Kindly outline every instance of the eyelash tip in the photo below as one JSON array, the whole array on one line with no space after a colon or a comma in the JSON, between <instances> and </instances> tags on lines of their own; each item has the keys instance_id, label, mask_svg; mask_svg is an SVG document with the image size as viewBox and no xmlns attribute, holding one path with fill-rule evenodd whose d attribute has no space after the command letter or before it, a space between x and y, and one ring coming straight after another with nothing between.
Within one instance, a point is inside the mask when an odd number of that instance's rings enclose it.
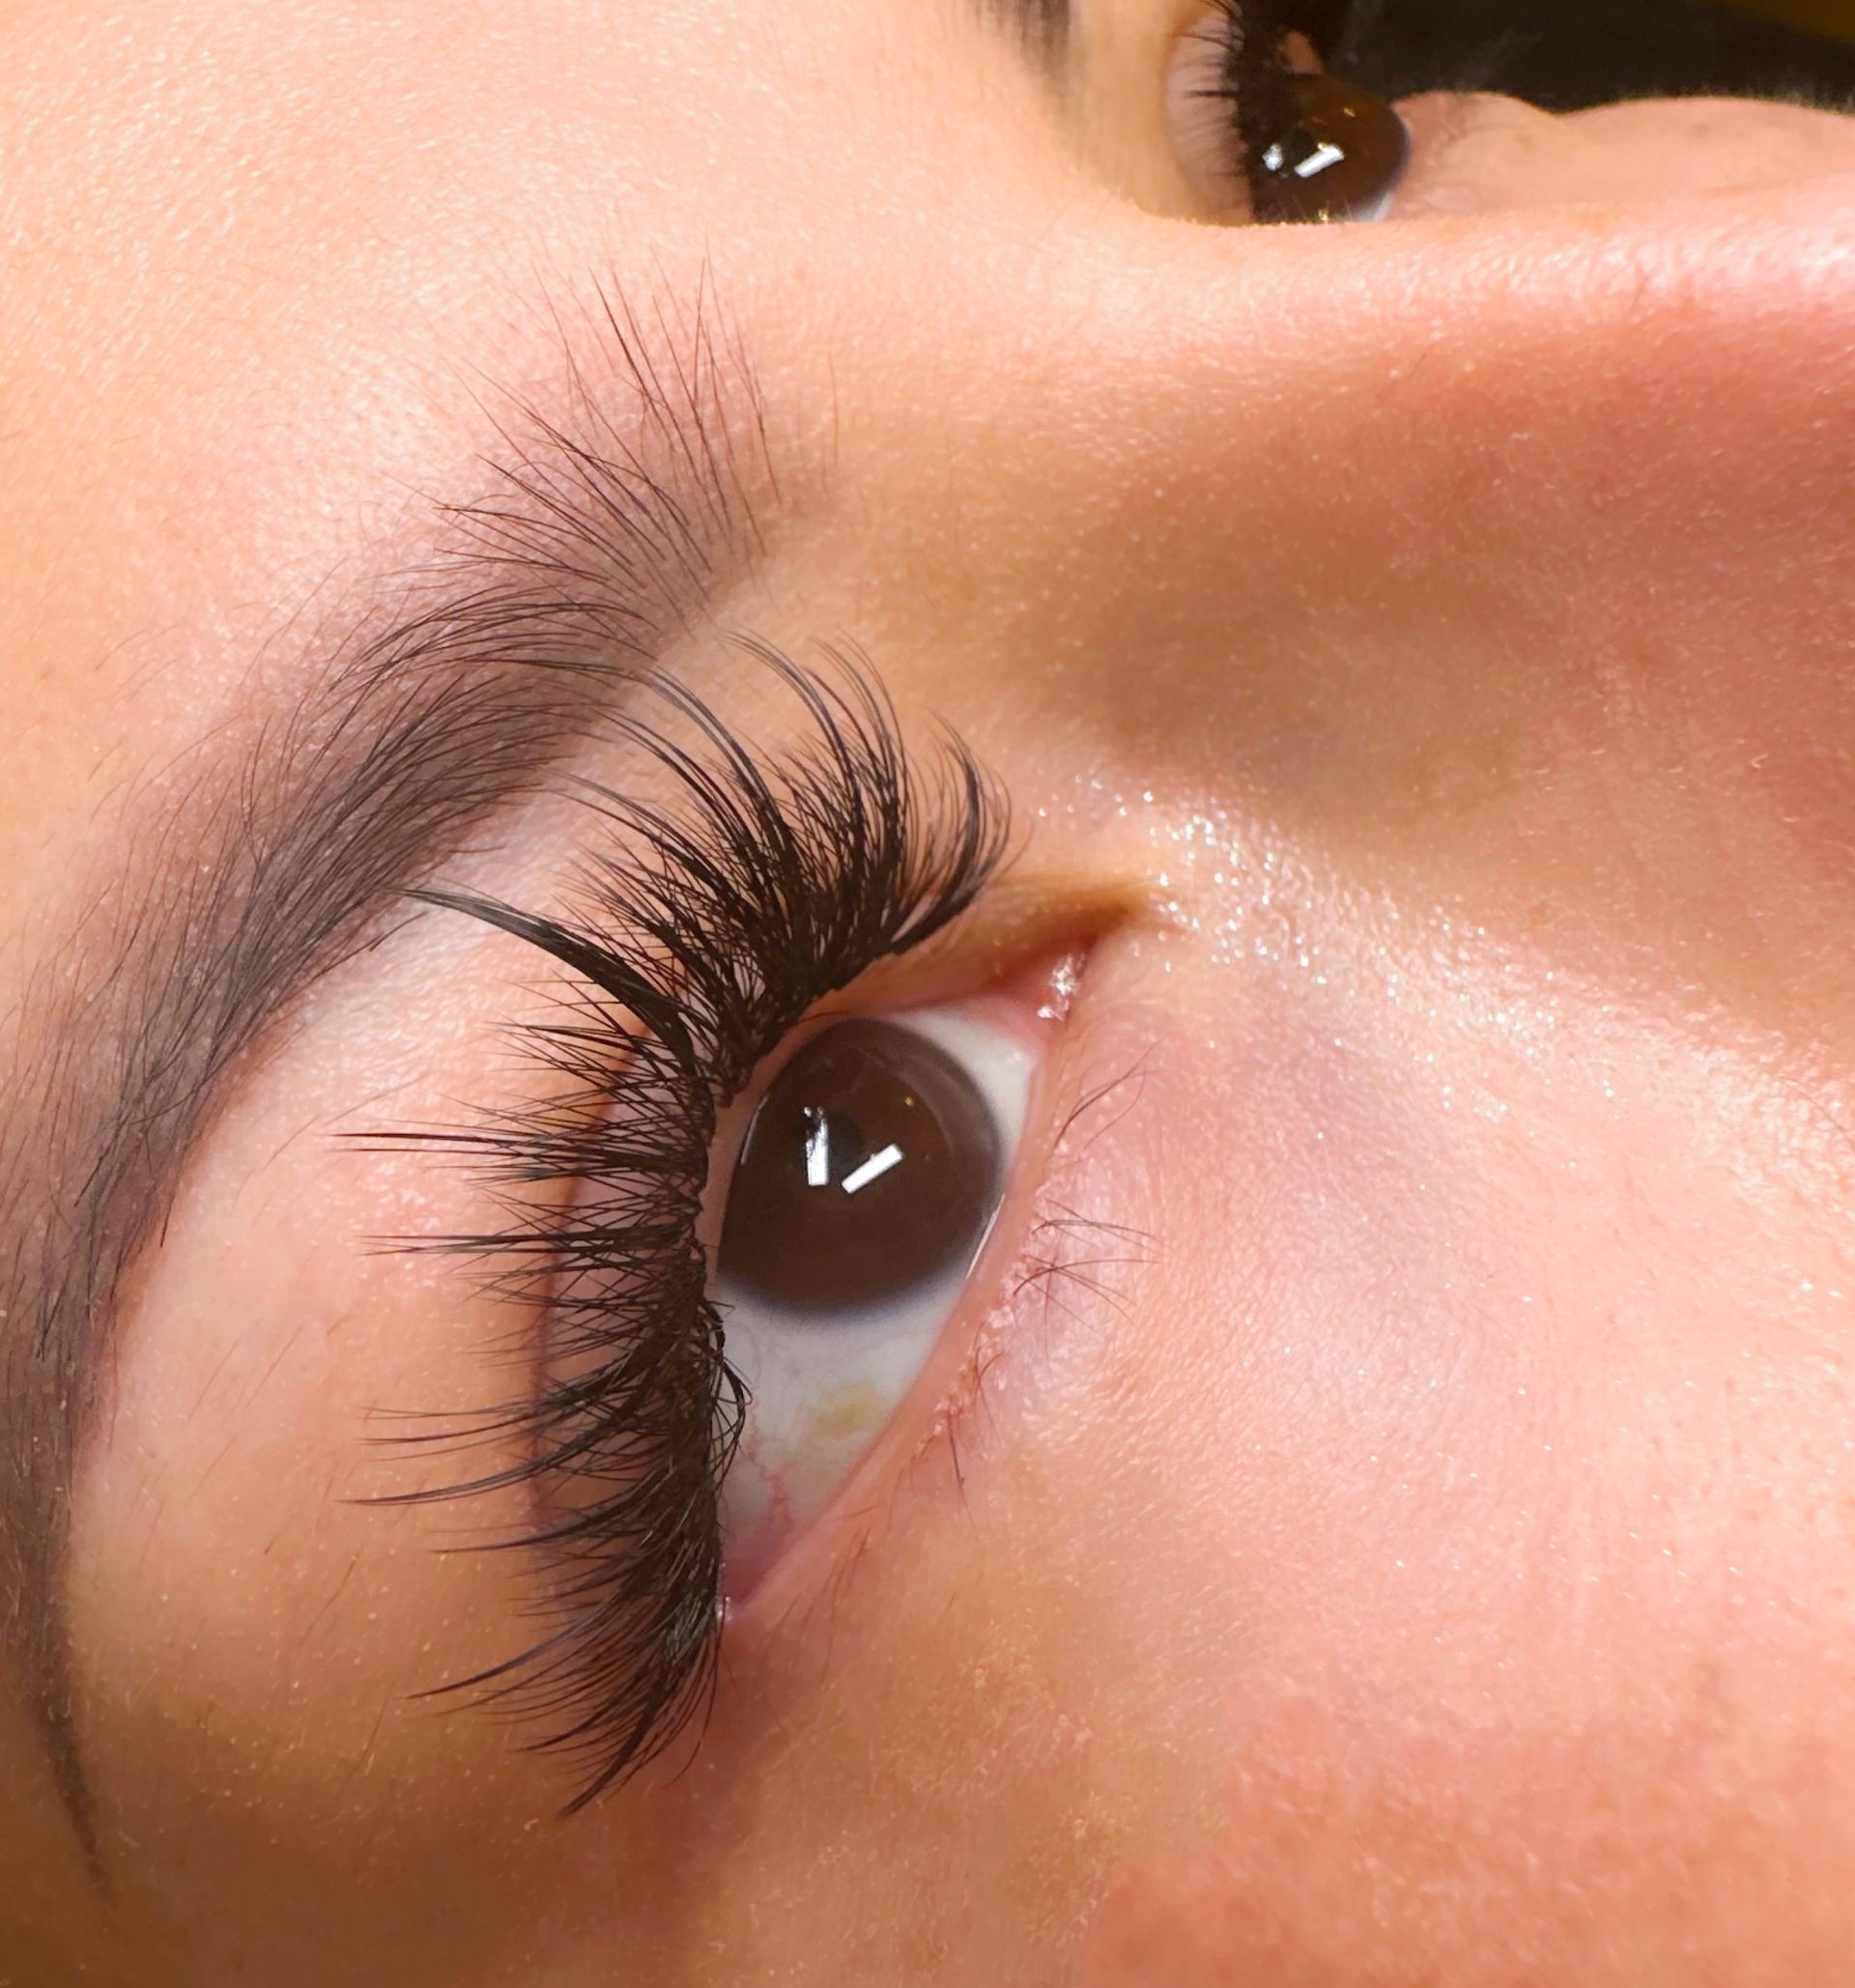
<instances>
[{"instance_id":1,"label":"eyelash tip","mask_svg":"<svg viewBox=\"0 0 1855 1988\"><path fill-rule=\"evenodd\" d=\"M587 1760L586 1780L562 1812L573 1814L659 1757L713 1705L725 1607L719 1494L746 1415L745 1386L728 1363L696 1225L716 1113L806 1010L883 959L924 944L965 911L1009 857L1009 798L953 727L936 719L931 758L911 755L892 696L859 646L825 642L809 667L751 634L730 639L796 699L803 736L775 754L750 748L693 688L660 671L638 672L637 687L667 709L663 724L629 711L612 728L670 778L671 801L649 804L587 781L568 785L614 828L618 843L583 866L569 913L548 917L439 884L409 891L413 902L464 915L538 948L575 977L574 1023L524 1027L522 1037L542 1065L580 1082L569 1103L497 1115L471 1128L345 1136L405 1150L450 1146L515 1198L509 1228L491 1234L416 1238L414 1247L503 1262L487 1283L551 1318L585 1356L605 1355L591 1381L543 1376L530 1399L464 1417L464 1439L499 1439L523 1452L515 1463L472 1479L378 1500L420 1504L566 1479L600 1491L588 1503L546 1513L496 1546L545 1548L549 1564L535 1602L554 1623L548 1633L498 1664L421 1695L477 1697L542 1725L531 1750ZM569 1179L586 1189L568 1209L520 1201L523 1185ZM435 1452L442 1431L379 1438Z\"/></svg>"}]
</instances>

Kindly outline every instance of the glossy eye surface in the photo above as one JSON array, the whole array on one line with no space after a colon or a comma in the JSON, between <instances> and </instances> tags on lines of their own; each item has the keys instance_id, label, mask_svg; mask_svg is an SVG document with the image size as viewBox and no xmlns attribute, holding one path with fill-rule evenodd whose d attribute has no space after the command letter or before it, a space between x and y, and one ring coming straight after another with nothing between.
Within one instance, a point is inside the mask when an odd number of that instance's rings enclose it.
<instances>
[{"instance_id":1,"label":"glossy eye surface","mask_svg":"<svg viewBox=\"0 0 1855 1988\"><path fill-rule=\"evenodd\" d=\"M883 1020L857 1019L840 1023L809 1040L777 1076L755 1112L731 1179L719 1259L720 1273L739 1298L818 1317L889 1302L929 1279L969 1263L996 1206L1001 1142L986 1100L955 1058L928 1037Z\"/></svg>"},{"instance_id":2,"label":"glossy eye surface","mask_svg":"<svg viewBox=\"0 0 1855 1988\"><path fill-rule=\"evenodd\" d=\"M1382 99L1340 78L1308 73L1293 77L1287 86L1291 120L1280 132L1263 134L1261 142L1249 147L1248 172L1256 219L1267 222L1384 218L1409 159L1409 132L1394 109Z\"/></svg>"},{"instance_id":3,"label":"glossy eye surface","mask_svg":"<svg viewBox=\"0 0 1855 1988\"><path fill-rule=\"evenodd\" d=\"M1410 138L1401 117L1385 99L1320 69L1314 43L1298 31L1272 47L1254 40L1244 11L1224 0L1179 40L1166 80L1166 118L1175 156L1202 205L1214 216L1242 213L1259 223L1377 220L1386 216L1409 161Z\"/></svg>"},{"instance_id":4,"label":"glossy eye surface","mask_svg":"<svg viewBox=\"0 0 1855 1988\"><path fill-rule=\"evenodd\" d=\"M747 1107L747 1126L726 1179L714 1270L728 1357L752 1394L746 1433L725 1494L732 1585L764 1568L787 1534L822 1507L916 1378L958 1301L1005 1194L1038 1057L1033 1044L987 1005L975 1002L896 1018L847 1018L808 1037Z\"/></svg>"}]
</instances>

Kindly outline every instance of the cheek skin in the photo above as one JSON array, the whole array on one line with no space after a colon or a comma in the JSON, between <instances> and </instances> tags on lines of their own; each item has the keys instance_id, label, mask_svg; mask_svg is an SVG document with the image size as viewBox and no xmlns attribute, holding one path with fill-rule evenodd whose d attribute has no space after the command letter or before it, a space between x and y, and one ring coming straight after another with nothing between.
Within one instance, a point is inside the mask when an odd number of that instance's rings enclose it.
<instances>
[{"instance_id":1,"label":"cheek skin","mask_svg":"<svg viewBox=\"0 0 1855 1988\"><path fill-rule=\"evenodd\" d=\"M1294 866L1171 837L1182 921L1095 962L1084 1062L1104 1076L1139 1069L1138 1093L1063 1191L1081 1210L1141 1231L1138 1260L1014 1316L960 1470L936 1451L870 1518L866 1549L764 1658L738 1670L713 1745L690 1773L717 1882L701 1914L708 1949L740 1977L1048 1982L1085 1959L1101 1982L1519 1983L1666 1979L1669 1954L1794 1984L1847 1933L1820 1902L1790 1917L1782 1948L1753 1938L1776 1896L1837 1900L1838 1791L1855 1711L1834 1655L1855 1625L1839 1556L1850 1473L1842 1424L1845 1161L1723 1044L1701 1054L1624 1011L1581 1007L1446 934L1372 928L1343 892L1301 879L1260 906L1252 879ZM828 1872L830 1929L765 1901L815 1897Z\"/></svg>"},{"instance_id":2,"label":"cheek skin","mask_svg":"<svg viewBox=\"0 0 1855 1988\"><path fill-rule=\"evenodd\" d=\"M731 1966L910 1982L1090 1980L1092 1987L1428 1983L1812 1981L1848 1942L1835 1874L1855 1847L1838 1814L1855 1703L1838 1656L1855 1626L1841 1552L1851 1480L1845 1424L1846 1159L1725 1044L1700 1052L1621 1010L1577 1007L1483 952L1363 926L1344 895L1303 881L1266 910L1205 883L1230 857L1174 838L1182 928L1096 963L1090 983L1108 1012L1086 1051L1092 1067L1142 1069L1140 1093L1073 1184L1085 1209L1143 1231L1141 1259L1111 1273L1108 1294L1025 1314L992 1377L962 1479L936 1459L873 1520L866 1557L734 1702L744 1726L695 1772L728 1865L755 1883L719 1889L702 1923ZM772 1926L764 1898L805 1893L828 1870L838 1906L824 1948L810 1919ZM1775 1935L1770 1901L1797 1901Z\"/></svg>"},{"instance_id":3,"label":"cheek skin","mask_svg":"<svg viewBox=\"0 0 1855 1988\"><path fill-rule=\"evenodd\" d=\"M1773 1830L1790 1791L1774 1792L1772 1741L1784 1775L1820 1813L1831 1793L1786 1735L1765 1729L1723 1742L1716 1720L1749 1709L1708 1693L1686 1715L1662 1702L1654 1682L1604 1720L1582 1719L1555 1743L1540 1740L1538 1705L1490 1690L1386 1733L1384 1687L1410 1699L1407 1680L1340 1674L1315 1650L1277 1652L1284 1674L1232 1693L1228 1822L1216 1848L1198 1857L1132 1865L1113 1884L1092 1932L1083 1988L1229 1988L1259 1981L1275 1988L1415 1988L1443 1979L1470 1988L1518 1988L1561 1981L1735 1983L1735 1988L1785 1988L1837 1981L1849 1928L1829 1900L1850 1846L1845 1830L1803 1856Z\"/></svg>"},{"instance_id":4,"label":"cheek skin","mask_svg":"<svg viewBox=\"0 0 1855 1988\"><path fill-rule=\"evenodd\" d=\"M1268 1569L1250 1589L1246 1644L1228 1653L1216 1746L1226 1758L1226 1818L1198 1854L1136 1856L1112 1882L1091 1936L1089 1988L1464 1984L1830 1981L1850 1938L1839 1879L1853 1847L1842 1796L1855 1707L1842 1655L1854 1626L1844 1556L1848 1502L1846 1161L1795 1107L1784 1123L1763 1083L1617 1016L1566 1011L1531 1051L1511 1017L1545 1005L1507 984L1508 1021L1491 1027L1493 986L1445 985L1410 954L1387 963L1332 933L1298 977L1251 973L1245 1013L1217 1003L1231 1039L1248 1041L1221 1096L1173 1103L1172 1138L1194 1150L1224 1122L1222 1186L1254 1225L1254 1268L1228 1257L1220 1316L1245 1358L1246 1421L1226 1421L1213 1498L1196 1485L1171 1515L1232 1577L1257 1545L1225 1513L1268 1525ZM1244 1118L1281 1135L1267 1168ZM1175 1312L1170 1336L1209 1323Z\"/></svg>"}]
</instances>

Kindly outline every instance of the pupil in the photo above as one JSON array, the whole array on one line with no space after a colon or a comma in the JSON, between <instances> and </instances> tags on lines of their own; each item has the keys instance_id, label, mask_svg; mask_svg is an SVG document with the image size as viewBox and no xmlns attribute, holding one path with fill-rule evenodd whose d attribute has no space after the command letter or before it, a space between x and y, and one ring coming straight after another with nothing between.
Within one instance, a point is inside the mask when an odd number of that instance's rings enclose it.
<instances>
[{"instance_id":1,"label":"pupil","mask_svg":"<svg viewBox=\"0 0 1855 1988\"><path fill-rule=\"evenodd\" d=\"M1378 203L1401 179L1409 155L1409 133L1397 114L1385 100L1333 76L1297 75L1288 84L1298 126L1285 137L1265 147L1255 157L1252 178L1257 218L1268 221L1313 221L1336 219Z\"/></svg>"},{"instance_id":2,"label":"pupil","mask_svg":"<svg viewBox=\"0 0 1855 1988\"><path fill-rule=\"evenodd\" d=\"M998 1201L1001 1155L992 1113L971 1079L939 1045L894 1024L861 1019L840 1023L812 1038L783 1068L755 1111L728 1188L717 1269L726 1290L799 1312L844 1312L903 1297L913 1289L971 1264Z\"/></svg>"}]
</instances>

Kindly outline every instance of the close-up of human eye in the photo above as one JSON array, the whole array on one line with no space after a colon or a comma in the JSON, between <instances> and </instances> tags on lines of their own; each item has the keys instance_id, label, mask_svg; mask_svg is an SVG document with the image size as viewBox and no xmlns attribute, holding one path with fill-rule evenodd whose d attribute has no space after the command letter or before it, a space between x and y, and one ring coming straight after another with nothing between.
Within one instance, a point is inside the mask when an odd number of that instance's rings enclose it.
<instances>
[{"instance_id":1,"label":"close-up of human eye","mask_svg":"<svg viewBox=\"0 0 1855 1988\"><path fill-rule=\"evenodd\" d=\"M724 1531L732 1543L731 1582L746 1588L774 1563L782 1540L826 1503L928 1359L996 1221L1022 1138L1038 1053L1030 1019L998 1003L826 1022L793 1051L748 1107L737 1151L723 1157L714 1272L732 1367L747 1391L742 1441L724 1492Z\"/></svg>"},{"instance_id":2,"label":"close-up of human eye","mask_svg":"<svg viewBox=\"0 0 1855 1988\"><path fill-rule=\"evenodd\" d=\"M1388 214L1409 158L1410 133L1386 99L1325 71L1323 51L1339 47L1347 10L1327 5L1291 9L1248 0L1221 0L1186 29L1173 50L1166 81L1168 134L1184 175L1208 212L1271 223L1379 219Z\"/></svg>"},{"instance_id":3,"label":"close-up of human eye","mask_svg":"<svg viewBox=\"0 0 1855 1988\"><path fill-rule=\"evenodd\" d=\"M1 1988L1844 1988L1854 1948L1855 1009L1841 939L1855 916L1855 14L1844 0L71 0L0 11L0 1911Z\"/></svg>"},{"instance_id":4,"label":"close-up of human eye","mask_svg":"<svg viewBox=\"0 0 1855 1988\"><path fill-rule=\"evenodd\" d=\"M435 889L423 900L524 941L571 975L557 1013L518 1030L520 1045L554 1079L545 1103L504 1109L480 1126L406 1134L409 1152L460 1151L516 1207L505 1231L412 1244L473 1262L536 1319L532 1393L408 1438L414 1449L449 1452L493 1438L499 1459L489 1472L410 1494L417 1504L528 1485L542 1635L461 1685L531 1714L539 1751L567 1750L583 1768L576 1808L675 1741L711 1690L725 1621L840 1487L933 1356L1010 1192L1044 1039L1076 981L1073 956L1031 962L999 986L923 1008L834 1013L826 1003L955 927L1004 862L1009 816L998 787L951 737L924 763L902 740L886 695L864 664L841 660L815 672L756 655L805 724L807 736L775 757L756 754L692 696L668 682L644 683L695 742L631 719L622 737L669 779L670 797L648 806L594 785L580 796L594 852L581 858L577 916L565 922Z\"/></svg>"}]
</instances>

